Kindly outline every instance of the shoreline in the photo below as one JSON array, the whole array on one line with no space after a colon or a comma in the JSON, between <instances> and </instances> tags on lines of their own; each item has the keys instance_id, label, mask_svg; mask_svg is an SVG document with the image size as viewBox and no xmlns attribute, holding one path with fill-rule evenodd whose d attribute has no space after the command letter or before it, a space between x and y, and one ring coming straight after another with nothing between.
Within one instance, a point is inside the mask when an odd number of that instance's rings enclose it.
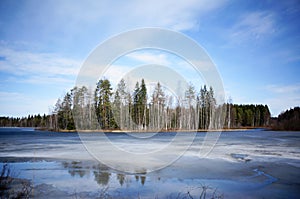
<instances>
[{"instance_id":1,"label":"shoreline","mask_svg":"<svg viewBox=\"0 0 300 199\"><path fill-rule=\"evenodd\" d=\"M162 129L158 131L148 130L128 130L112 129L108 129L104 130L100 129L96 130L76 130L78 129L70 130L65 130L61 129L57 130L42 128L36 128L33 130L38 131L48 131L53 132L72 133L160 133L177 132L181 133L196 132L229 132L242 131L246 131L256 129L262 129L262 131L265 131L272 130L272 129L265 127L242 127L240 128L233 128L227 129L229 128L219 129L203 129L191 130L175 129L171 129L165 130L167 129Z\"/></svg>"},{"instance_id":2,"label":"shoreline","mask_svg":"<svg viewBox=\"0 0 300 199\"><path fill-rule=\"evenodd\" d=\"M72 133L76 133L80 132L85 133L155 133L180 132L184 133L185 132L227 132L242 131L246 131L256 129L261 129L261 131L278 131L299 132L299 130L291 130L279 129L275 129L271 127L259 127L261 126L253 127L245 127L233 128L213 129L209 130L209 129L188 130L173 129L169 129L167 130L163 129L158 131L144 130L129 130L111 129L101 130L103 129L93 130L79 130L75 129L71 130L58 129L58 130L46 128L44 127L32 127L12 126L0 126L0 128L26 128L31 129L34 131L46 131L53 132Z\"/></svg>"}]
</instances>

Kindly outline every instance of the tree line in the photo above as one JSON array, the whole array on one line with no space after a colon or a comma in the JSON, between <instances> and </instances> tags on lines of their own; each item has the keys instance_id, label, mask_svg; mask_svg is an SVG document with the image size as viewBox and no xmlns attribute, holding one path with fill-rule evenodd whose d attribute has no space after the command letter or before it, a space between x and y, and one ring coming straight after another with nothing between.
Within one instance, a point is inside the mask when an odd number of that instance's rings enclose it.
<instances>
[{"instance_id":1,"label":"tree line","mask_svg":"<svg viewBox=\"0 0 300 199\"><path fill-rule=\"evenodd\" d=\"M41 127L57 131L60 130L85 130L83 129L94 130L100 129L107 130L113 130L117 129L128 130L197 130L228 128L253 127L264 127L269 125L270 117L269 109L267 105L240 105L229 103L221 104L217 104L214 94L213 88L205 85L197 92L194 86L190 84L185 91L183 96L174 96L166 92L162 85L158 81L152 93L148 92L144 79L136 83L134 88L131 92L123 79L119 82L114 91L109 79L101 79L97 82L95 90L91 91L85 87L75 87L65 94L62 99L58 99L51 114L42 116L38 115L21 118L16 118L0 117L0 126L10 126Z\"/></svg>"},{"instance_id":2,"label":"tree line","mask_svg":"<svg viewBox=\"0 0 300 199\"><path fill-rule=\"evenodd\" d=\"M49 126L50 116L45 114L42 116L39 114L35 115L29 115L26 117L0 117L0 126L3 127L42 127L46 128Z\"/></svg>"},{"instance_id":3,"label":"tree line","mask_svg":"<svg viewBox=\"0 0 300 199\"><path fill-rule=\"evenodd\" d=\"M226 105L227 109L224 128L229 128L250 127L268 127L270 124L270 117L271 115L269 109L267 105L252 105L254 104L246 105L240 105L228 103Z\"/></svg>"},{"instance_id":4,"label":"tree line","mask_svg":"<svg viewBox=\"0 0 300 199\"><path fill-rule=\"evenodd\" d=\"M300 107L294 107L279 114L278 118L272 118L272 122L271 125L274 130L284 130L299 131L300 129Z\"/></svg>"},{"instance_id":5,"label":"tree line","mask_svg":"<svg viewBox=\"0 0 300 199\"><path fill-rule=\"evenodd\" d=\"M89 129L94 130L98 129L111 130L117 129L128 130L193 130L200 129L217 128L217 124L211 118L217 110L216 101L214 97L213 89L205 86L197 93L193 85L190 84L181 100L171 95L167 95L159 81L156 85L153 92L149 95L144 79L136 83L134 88L131 92L123 79L119 82L114 92L110 80L102 79L98 81L94 91L92 92L85 87L78 88L76 87L66 94L62 101L59 99L55 106L54 111L56 126L60 129L74 129L76 124L76 129Z\"/></svg>"}]
</instances>

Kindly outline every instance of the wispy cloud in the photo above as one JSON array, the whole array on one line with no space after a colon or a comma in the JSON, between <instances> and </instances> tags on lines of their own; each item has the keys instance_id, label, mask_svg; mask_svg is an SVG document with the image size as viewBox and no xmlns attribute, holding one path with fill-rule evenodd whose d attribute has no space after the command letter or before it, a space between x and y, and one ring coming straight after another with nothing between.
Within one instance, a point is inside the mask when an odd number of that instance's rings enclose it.
<instances>
[{"instance_id":1,"label":"wispy cloud","mask_svg":"<svg viewBox=\"0 0 300 199\"><path fill-rule=\"evenodd\" d=\"M10 92L4 91L0 91L0 99L3 101L10 101L12 99L20 100L24 100L25 98L23 94L16 92Z\"/></svg>"},{"instance_id":2,"label":"wispy cloud","mask_svg":"<svg viewBox=\"0 0 300 199\"><path fill-rule=\"evenodd\" d=\"M175 3L171 0L162 1L156 0L158 1L134 1L130 2L127 6L128 9L123 10L129 10L134 7L136 8L131 12L127 14L127 18L133 18L136 20L128 20L131 21L135 21L136 24L140 23L145 25L166 27L174 30L181 31L195 29L199 28L199 16L202 16L213 10L218 8L226 2L222 0L218 1L211 1L207 0L199 1L196 0L178 1Z\"/></svg>"},{"instance_id":3,"label":"wispy cloud","mask_svg":"<svg viewBox=\"0 0 300 199\"><path fill-rule=\"evenodd\" d=\"M42 114L46 113L47 114L52 109L51 105L54 104L56 99L52 99L48 98L44 99L40 97L41 98L39 98L22 93L18 92L14 92L0 91L0 116L10 116L17 117L26 116L29 114Z\"/></svg>"},{"instance_id":4,"label":"wispy cloud","mask_svg":"<svg viewBox=\"0 0 300 199\"><path fill-rule=\"evenodd\" d=\"M299 49L299 50L292 49L290 48L286 49L282 49L282 48L277 51L273 53L272 58L277 60L283 63L284 64L294 63L300 61L300 54L299 56L300 45L296 46L298 47L296 48ZM299 39L300 41L300 37L299 35Z\"/></svg>"},{"instance_id":5,"label":"wispy cloud","mask_svg":"<svg viewBox=\"0 0 300 199\"><path fill-rule=\"evenodd\" d=\"M293 85L270 85L266 86L266 89L271 92L278 94L284 94L286 95L294 93L300 93L300 84L295 84Z\"/></svg>"},{"instance_id":6,"label":"wispy cloud","mask_svg":"<svg viewBox=\"0 0 300 199\"><path fill-rule=\"evenodd\" d=\"M112 64L104 74L104 77L108 79L109 79L112 84L113 87L116 88L116 86L125 75L132 70L132 68L128 66L124 65L118 65L114 64L113 66Z\"/></svg>"},{"instance_id":7,"label":"wispy cloud","mask_svg":"<svg viewBox=\"0 0 300 199\"><path fill-rule=\"evenodd\" d=\"M139 52L135 52L127 55L125 56L136 61L138 61L142 63L143 64L154 64L165 65L169 65L170 63L166 54L158 53L160 54L156 53L155 54L153 53Z\"/></svg>"},{"instance_id":8,"label":"wispy cloud","mask_svg":"<svg viewBox=\"0 0 300 199\"><path fill-rule=\"evenodd\" d=\"M298 106L300 105L300 84L298 83L299 84L287 85L269 85L265 87L265 90L270 93L270 98L266 99L266 103L269 104L272 110L272 115L276 116L282 112L283 111L293 107Z\"/></svg>"},{"instance_id":9,"label":"wispy cloud","mask_svg":"<svg viewBox=\"0 0 300 199\"><path fill-rule=\"evenodd\" d=\"M270 35L276 31L276 26L275 19L274 15L270 12L255 11L257 12L253 12L242 15L238 21L230 30L231 34L230 33L230 38L231 42L238 43L242 43L246 41L249 42L249 41L258 40L269 35Z\"/></svg>"},{"instance_id":10,"label":"wispy cloud","mask_svg":"<svg viewBox=\"0 0 300 199\"><path fill-rule=\"evenodd\" d=\"M290 96L282 97L284 96L272 98L266 100L266 103L270 106L271 110L272 116L277 116L284 111L297 106L300 106L300 99L299 95L297 96Z\"/></svg>"},{"instance_id":11,"label":"wispy cloud","mask_svg":"<svg viewBox=\"0 0 300 199\"><path fill-rule=\"evenodd\" d=\"M21 81L31 83L59 83L68 81L69 78L74 79L78 72L80 67L80 62L76 60L62 57L55 54L47 53L40 53L24 51L16 50L9 48L5 48L1 47L0 50L0 54L3 58L0 62L0 72L20 77L17 81Z\"/></svg>"},{"instance_id":12,"label":"wispy cloud","mask_svg":"<svg viewBox=\"0 0 300 199\"><path fill-rule=\"evenodd\" d=\"M198 16L202 16L213 10L214 10L225 4L226 0L218 0L214 1L206 0L190 0L180 1L166 0L140 1L136 0L128 1L111 1L107 0L101 1L63 1L58 3L54 1L45 1L42 3L30 0L26 2L27 7L21 11L22 16L31 16L31 26L44 27L40 32L42 37L47 36L56 37L58 33L66 33L64 39L71 40L75 37L74 33L82 32L83 33L100 23L106 27L97 29L102 31L118 31L130 28L134 28L142 26L155 26L167 28L180 31L195 29L199 26ZM19 17L20 24L30 25L28 19ZM47 26L43 25L47 21ZM53 35L48 35L48 33L53 33Z\"/></svg>"}]
</instances>

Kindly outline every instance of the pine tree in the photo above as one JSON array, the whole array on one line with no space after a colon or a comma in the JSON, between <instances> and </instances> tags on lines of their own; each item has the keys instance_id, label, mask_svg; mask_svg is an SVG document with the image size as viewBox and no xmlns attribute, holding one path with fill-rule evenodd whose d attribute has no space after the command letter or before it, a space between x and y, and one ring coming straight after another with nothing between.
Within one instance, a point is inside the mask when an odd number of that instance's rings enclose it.
<instances>
[{"instance_id":1,"label":"pine tree","mask_svg":"<svg viewBox=\"0 0 300 199\"><path fill-rule=\"evenodd\" d=\"M140 89L139 82L136 82L135 89L133 95L133 100L132 115L132 119L136 125L139 125L139 114L140 98L139 100L140 94L139 96Z\"/></svg>"},{"instance_id":2,"label":"pine tree","mask_svg":"<svg viewBox=\"0 0 300 199\"><path fill-rule=\"evenodd\" d=\"M115 128L116 126L112 112L111 99L113 93L112 92L111 84L110 84L109 80L105 79L101 79L97 84L97 86L95 92L95 105L96 115L101 128L104 129L108 129Z\"/></svg>"},{"instance_id":3,"label":"pine tree","mask_svg":"<svg viewBox=\"0 0 300 199\"><path fill-rule=\"evenodd\" d=\"M145 129L147 125L146 117L147 111L147 90L146 85L144 79L142 79L141 84L139 95L140 106L139 115L139 125L143 128L141 129Z\"/></svg>"},{"instance_id":4,"label":"pine tree","mask_svg":"<svg viewBox=\"0 0 300 199\"><path fill-rule=\"evenodd\" d=\"M147 124L146 120L147 108L147 91L144 79L142 79L140 87L138 82L137 81L133 95L133 107L132 116L133 120L137 126L138 129L145 129Z\"/></svg>"}]
</instances>

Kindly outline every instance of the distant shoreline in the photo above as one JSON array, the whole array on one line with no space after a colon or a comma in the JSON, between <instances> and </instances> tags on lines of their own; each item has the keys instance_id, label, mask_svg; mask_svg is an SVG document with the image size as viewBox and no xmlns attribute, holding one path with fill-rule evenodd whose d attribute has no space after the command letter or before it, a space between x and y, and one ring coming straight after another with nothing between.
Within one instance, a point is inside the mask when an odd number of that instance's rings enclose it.
<instances>
[{"instance_id":1,"label":"distant shoreline","mask_svg":"<svg viewBox=\"0 0 300 199\"><path fill-rule=\"evenodd\" d=\"M71 130L61 130L63 129L57 130L42 128L36 128L33 130L42 131L50 131L54 132L71 133L79 133L77 132L84 133L154 133L158 132L159 133L178 132L186 133L189 132L224 132L241 131L245 131L254 129L273 130L265 127L242 127L240 128L233 128L227 129L229 128L219 129L205 129L191 130L187 130L173 129L167 130L163 129L158 131L148 130L120 130L116 129L112 130L100 130L102 129L94 130L75 130L77 129Z\"/></svg>"}]
</instances>

